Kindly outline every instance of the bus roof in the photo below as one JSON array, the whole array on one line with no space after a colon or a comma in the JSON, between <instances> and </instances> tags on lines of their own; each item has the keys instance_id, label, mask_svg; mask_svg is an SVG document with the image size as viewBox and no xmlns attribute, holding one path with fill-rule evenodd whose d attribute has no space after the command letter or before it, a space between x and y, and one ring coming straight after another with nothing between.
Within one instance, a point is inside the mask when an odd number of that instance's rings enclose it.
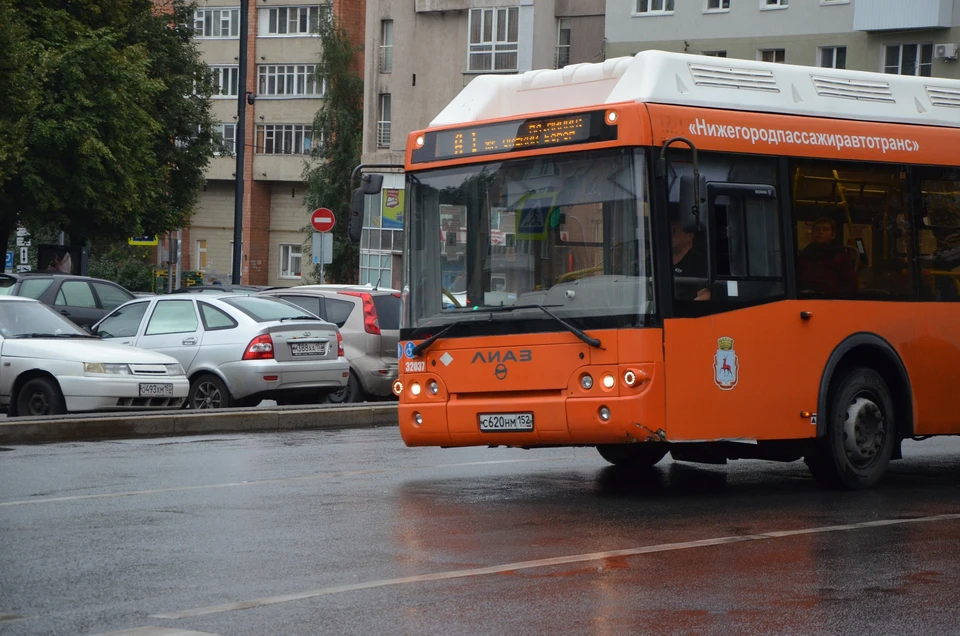
<instances>
[{"instance_id":1,"label":"bus roof","mask_svg":"<svg viewBox=\"0 0 960 636\"><path fill-rule=\"evenodd\" d=\"M493 119L504 119L557 110L570 110L626 102L643 102L868 121L914 124L960 128L960 80L864 72L645 50L632 57L613 58L603 62L571 65L558 70L535 70L516 75L480 75L470 82L431 123L432 128Z\"/></svg>"}]
</instances>

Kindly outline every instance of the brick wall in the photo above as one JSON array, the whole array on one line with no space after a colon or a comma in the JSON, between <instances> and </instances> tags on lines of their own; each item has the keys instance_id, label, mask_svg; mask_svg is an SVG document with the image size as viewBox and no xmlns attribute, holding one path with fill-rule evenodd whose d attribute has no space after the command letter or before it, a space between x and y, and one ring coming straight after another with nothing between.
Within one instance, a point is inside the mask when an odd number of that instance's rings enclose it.
<instances>
[{"instance_id":1,"label":"brick wall","mask_svg":"<svg viewBox=\"0 0 960 636\"><path fill-rule=\"evenodd\" d=\"M333 0L333 10L348 33L351 43L355 47L365 45L366 0ZM364 66L364 54L362 50L358 53L358 63L356 70L362 77Z\"/></svg>"}]
</instances>

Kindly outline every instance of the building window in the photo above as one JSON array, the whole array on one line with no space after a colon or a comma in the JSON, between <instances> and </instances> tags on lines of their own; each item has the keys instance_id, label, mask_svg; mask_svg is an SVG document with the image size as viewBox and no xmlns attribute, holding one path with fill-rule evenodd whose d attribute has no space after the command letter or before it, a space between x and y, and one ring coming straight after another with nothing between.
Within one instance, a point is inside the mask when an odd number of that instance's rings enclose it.
<instances>
[{"instance_id":1,"label":"building window","mask_svg":"<svg viewBox=\"0 0 960 636\"><path fill-rule=\"evenodd\" d=\"M516 71L518 67L518 29L519 7L507 7L509 8L471 9L469 16L469 50L468 71Z\"/></svg>"},{"instance_id":2,"label":"building window","mask_svg":"<svg viewBox=\"0 0 960 636\"><path fill-rule=\"evenodd\" d=\"M392 100L390 92L379 95L379 116L377 124L377 148L389 148L391 140L391 104Z\"/></svg>"},{"instance_id":3,"label":"building window","mask_svg":"<svg viewBox=\"0 0 960 636\"><path fill-rule=\"evenodd\" d=\"M636 0L635 13L647 15L660 15L673 13L675 4L674 0Z\"/></svg>"},{"instance_id":4,"label":"building window","mask_svg":"<svg viewBox=\"0 0 960 636\"><path fill-rule=\"evenodd\" d=\"M283 7L264 9L260 9L260 35L306 36L316 34L318 30L320 11L320 6L299 6L295 7Z\"/></svg>"},{"instance_id":5,"label":"building window","mask_svg":"<svg viewBox=\"0 0 960 636\"><path fill-rule=\"evenodd\" d=\"M704 51L702 54L705 56L707 56L726 58L727 56L727 51Z\"/></svg>"},{"instance_id":6,"label":"building window","mask_svg":"<svg viewBox=\"0 0 960 636\"><path fill-rule=\"evenodd\" d=\"M788 0L761 0L761 9L782 9L788 7Z\"/></svg>"},{"instance_id":7,"label":"building window","mask_svg":"<svg viewBox=\"0 0 960 636\"><path fill-rule=\"evenodd\" d=\"M904 44L902 45L889 45L885 47L885 57L884 72L890 74L922 76L929 77L932 73L933 44Z\"/></svg>"},{"instance_id":8,"label":"building window","mask_svg":"<svg viewBox=\"0 0 960 636\"><path fill-rule=\"evenodd\" d=\"M205 272L207 265L207 253L206 240L197 240L196 245L195 264L198 271Z\"/></svg>"},{"instance_id":9,"label":"building window","mask_svg":"<svg viewBox=\"0 0 960 636\"><path fill-rule=\"evenodd\" d=\"M730 7L730 0L707 0L705 12L712 12L729 11Z\"/></svg>"},{"instance_id":10,"label":"building window","mask_svg":"<svg viewBox=\"0 0 960 636\"><path fill-rule=\"evenodd\" d=\"M759 59L764 62L785 63L785 49L766 49L759 51Z\"/></svg>"},{"instance_id":11,"label":"building window","mask_svg":"<svg viewBox=\"0 0 960 636\"><path fill-rule=\"evenodd\" d=\"M562 18L558 20L558 32L556 52L556 68L562 68L570 63L570 49L572 25L572 20L568 18Z\"/></svg>"},{"instance_id":12,"label":"building window","mask_svg":"<svg viewBox=\"0 0 960 636\"><path fill-rule=\"evenodd\" d=\"M239 38L239 8L218 8L216 9L199 9L194 12L194 38Z\"/></svg>"},{"instance_id":13,"label":"building window","mask_svg":"<svg viewBox=\"0 0 960 636\"><path fill-rule=\"evenodd\" d=\"M262 124L257 126L255 150L257 154L280 154L309 155L313 147L312 138L312 127L308 125L276 125Z\"/></svg>"},{"instance_id":14,"label":"building window","mask_svg":"<svg viewBox=\"0 0 960 636\"><path fill-rule=\"evenodd\" d=\"M820 47L820 55L819 66L825 68L846 69L846 47Z\"/></svg>"},{"instance_id":15,"label":"building window","mask_svg":"<svg viewBox=\"0 0 960 636\"><path fill-rule=\"evenodd\" d=\"M236 124L232 123L221 123L215 125L213 131L221 137L225 151L230 154L234 154L236 151Z\"/></svg>"},{"instance_id":16,"label":"building window","mask_svg":"<svg viewBox=\"0 0 960 636\"><path fill-rule=\"evenodd\" d=\"M213 76L212 80L213 84L212 97L235 97L238 95L239 81L239 66L212 66L211 69Z\"/></svg>"},{"instance_id":17,"label":"building window","mask_svg":"<svg viewBox=\"0 0 960 636\"><path fill-rule=\"evenodd\" d=\"M258 94L268 96L294 96L323 97L325 93L325 83L316 77L316 67L312 64L302 64L298 65L258 65Z\"/></svg>"},{"instance_id":18,"label":"building window","mask_svg":"<svg viewBox=\"0 0 960 636\"><path fill-rule=\"evenodd\" d=\"M302 246L298 244L280 244L280 261L279 278L285 278L289 279L296 278L301 278L301 255Z\"/></svg>"},{"instance_id":19,"label":"building window","mask_svg":"<svg viewBox=\"0 0 960 636\"><path fill-rule=\"evenodd\" d=\"M392 73L393 45L393 20L383 20L381 23L381 38L379 64L380 73Z\"/></svg>"}]
</instances>

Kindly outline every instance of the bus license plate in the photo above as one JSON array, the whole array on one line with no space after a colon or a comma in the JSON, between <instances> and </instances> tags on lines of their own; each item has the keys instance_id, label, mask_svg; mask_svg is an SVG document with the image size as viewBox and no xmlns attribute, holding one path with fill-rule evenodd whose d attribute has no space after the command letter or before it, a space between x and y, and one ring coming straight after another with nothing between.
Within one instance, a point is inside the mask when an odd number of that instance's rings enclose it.
<instances>
[{"instance_id":1,"label":"bus license plate","mask_svg":"<svg viewBox=\"0 0 960 636\"><path fill-rule=\"evenodd\" d=\"M494 414L480 414L480 431L485 432L512 431L532 431L534 427L533 417L533 413L496 413Z\"/></svg>"},{"instance_id":2,"label":"bus license plate","mask_svg":"<svg viewBox=\"0 0 960 636\"><path fill-rule=\"evenodd\" d=\"M139 393L140 397L173 397L173 384L149 384L141 383L139 386Z\"/></svg>"},{"instance_id":3,"label":"bus license plate","mask_svg":"<svg viewBox=\"0 0 960 636\"><path fill-rule=\"evenodd\" d=\"M291 343L290 346L292 355L296 356L313 355L324 355L326 352L326 348L325 343L318 342L316 343Z\"/></svg>"}]
</instances>

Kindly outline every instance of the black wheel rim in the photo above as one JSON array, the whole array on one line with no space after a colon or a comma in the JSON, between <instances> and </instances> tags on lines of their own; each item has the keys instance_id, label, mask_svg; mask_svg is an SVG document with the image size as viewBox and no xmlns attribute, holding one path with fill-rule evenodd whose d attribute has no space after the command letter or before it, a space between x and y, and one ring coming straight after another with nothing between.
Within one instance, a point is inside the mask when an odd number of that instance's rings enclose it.
<instances>
[{"instance_id":1,"label":"black wheel rim","mask_svg":"<svg viewBox=\"0 0 960 636\"><path fill-rule=\"evenodd\" d=\"M44 415L48 413L50 408L50 403L49 396L43 391L38 391L33 392L29 397L27 404L27 410L29 415Z\"/></svg>"}]
</instances>

